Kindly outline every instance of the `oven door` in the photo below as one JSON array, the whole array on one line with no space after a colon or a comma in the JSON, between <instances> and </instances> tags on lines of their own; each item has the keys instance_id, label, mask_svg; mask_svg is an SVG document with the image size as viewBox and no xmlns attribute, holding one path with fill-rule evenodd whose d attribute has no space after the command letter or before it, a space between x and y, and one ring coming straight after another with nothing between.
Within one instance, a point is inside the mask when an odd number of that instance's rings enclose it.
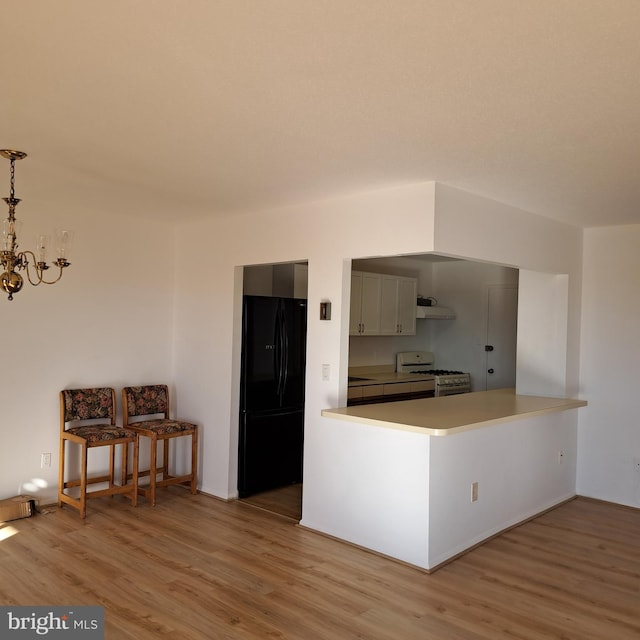
<instances>
[{"instance_id":1,"label":"oven door","mask_svg":"<svg viewBox=\"0 0 640 640\"><path fill-rule=\"evenodd\" d=\"M436 396L439 397L468 393L469 390L465 388L464 389L456 388L448 388L444 389L441 389L436 392Z\"/></svg>"},{"instance_id":2,"label":"oven door","mask_svg":"<svg viewBox=\"0 0 640 640\"><path fill-rule=\"evenodd\" d=\"M461 394L468 393L470 392L470 387L468 384L460 385L442 385L436 384L435 396L438 397Z\"/></svg>"}]
</instances>

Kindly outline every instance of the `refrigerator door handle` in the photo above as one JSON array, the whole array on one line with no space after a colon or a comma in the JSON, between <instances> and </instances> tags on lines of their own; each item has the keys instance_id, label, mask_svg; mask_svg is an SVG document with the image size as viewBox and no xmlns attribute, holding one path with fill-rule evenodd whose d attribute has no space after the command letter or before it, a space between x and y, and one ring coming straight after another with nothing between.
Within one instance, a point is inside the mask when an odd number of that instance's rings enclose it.
<instances>
[{"instance_id":1,"label":"refrigerator door handle","mask_svg":"<svg viewBox=\"0 0 640 640\"><path fill-rule=\"evenodd\" d=\"M277 391L279 399L280 407L283 403L283 399L286 383L287 342L285 314L282 301L279 306L276 324L278 327L279 338L278 343L279 347L278 352L278 387Z\"/></svg>"},{"instance_id":2,"label":"refrigerator door handle","mask_svg":"<svg viewBox=\"0 0 640 640\"><path fill-rule=\"evenodd\" d=\"M286 321L286 317L283 312L282 319L283 350L282 365L283 372L282 387L282 393L284 394L285 389L287 385L288 379L289 348L288 335Z\"/></svg>"},{"instance_id":3,"label":"refrigerator door handle","mask_svg":"<svg viewBox=\"0 0 640 640\"><path fill-rule=\"evenodd\" d=\"M274 376L276 380L276 394L279 398L281 394L282 376L281 356L282 346L280 320L279 316L280 314L279 308L276 316L276 320L274 328L274 347L275 351L274 356Z\"/></svg>"}]
</instances>

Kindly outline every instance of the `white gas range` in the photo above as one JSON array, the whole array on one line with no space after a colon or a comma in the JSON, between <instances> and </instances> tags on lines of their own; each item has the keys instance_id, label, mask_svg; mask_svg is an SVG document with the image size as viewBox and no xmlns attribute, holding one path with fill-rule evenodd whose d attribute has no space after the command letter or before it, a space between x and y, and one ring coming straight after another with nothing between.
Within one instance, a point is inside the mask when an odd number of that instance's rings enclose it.
<instances>
[{"instance_id":1,"label":"white gas range","mask_svg":"<svg viewBox=\"0 0 640 640\"><path fill-rule=\"evenodd\" d=\"M435 397L465 393L470 392L470 374L457 371L442 370L433 368L434 362L434 353L423 351L398 352L396 359L396 370L400 373L420 374L425 376L431 376L435 382Z\"/></svg>"}]
</instances>

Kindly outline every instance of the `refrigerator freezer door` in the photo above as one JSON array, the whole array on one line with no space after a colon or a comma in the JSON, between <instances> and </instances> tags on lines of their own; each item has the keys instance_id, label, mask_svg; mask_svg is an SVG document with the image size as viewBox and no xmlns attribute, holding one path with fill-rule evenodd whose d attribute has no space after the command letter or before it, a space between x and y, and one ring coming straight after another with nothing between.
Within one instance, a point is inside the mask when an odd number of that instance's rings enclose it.
<instances>
[{"instance_id":1,"label":"refrigerator freezer door","mask_svg":"<svg viewBox=\"0 0 640 640\"><path fill-rule=\"evenodd\" d=\"M302 481L303 423L303 410L291 412L263 414L247 413L241 415L239 451L238 488L240 498L271 489Z\"/></svg>"}]
</instances>

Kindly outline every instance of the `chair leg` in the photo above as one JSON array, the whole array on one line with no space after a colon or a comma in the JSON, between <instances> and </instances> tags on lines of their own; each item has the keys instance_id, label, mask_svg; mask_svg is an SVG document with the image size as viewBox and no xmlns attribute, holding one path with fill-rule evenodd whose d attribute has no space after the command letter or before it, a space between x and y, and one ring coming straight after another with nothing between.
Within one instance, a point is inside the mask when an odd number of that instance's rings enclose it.
<instances>
[{"instance_id":1,"label":"chair leg","mask_svg":"<svg viewBox=\"0 0 640 640\"><path fill-rule=\"evenodd\" d=\"M63 503L60 495L64 493L64 476L65 454L65 447L66 443L65 439L61 438L60 440L59 461L59 469L58 476L59 474L58 491L58 505L61 509Z\"/></svg>"},{"instance_id":2,"label":"chair leg","mask_svg":"<svg viewBox=\"0 0 640 640\"><path fill-rule=\"evenodd\" d=\"M87 489L87 464L88 450L85 441L81 446L81 471L80 494L80 515L81 519L85 519L86 515Z\"/></svg>"},{"instance_id":3,"label":"chair leg","mask_svg":"<svg viewBox=\"0 0 640 640\"><path fill-rule=\"evenodd\" d=\"M198 432L195 428L191 437L192 441L191 471L192 475L190 486L190 490L191 494L195 494L197 491L197 473L198 451Z\"/></svg>"},{"instance_id":4,"label":"chair leg","mask_svg":"<svg viewBox=\"0 0 640 640\"><path fill-rule=\"evenodd\" d=\"M122 443L122 454L121 469L120 480L121 486L125 486L127 482L128 466L128 451L129 443Z\"/></svg>"},{"instance_id":5,"label":"chair leg","mask_svg":"<svg viewBox=\"0 0 640 640\"><path fill-rule=\"evenodd\" d=\"M152 506L155 506L156 502L156 480L157 470L156 466L157 464L156 460L157 452L157 440L155 436L150 437L150 472L149 495L149 500Z\"/></svg>"},{"instance_id":6,"label":"chair leg","mask_svg":"<svg viewBox=\"0 0 640 640\"><path fill-rule=\"evenodd\" d=\"M109 484L109 488L112 488L116 486L115 479L115 462L117 445L110 445L110 461ZM109 496L113 499L114 497L113 495Z\"/></svg>"},{"instance_id":7,"label":"chair leg","mask_svg":"<svg viewBox=\"0 0 640 640\"><path fill-rule=\"evenodd\" d=\"M139 436L136 436L133 445L133 458L132 481L132 506L135 507L137 506L138 494L138 475L139 453ZM124 444L125 447L128 451L128 444ZM125 469L125 482L126 480L126 467Z\"/></svg>"},{"instance_id":8,"label":"chair leg","mask_svg":"<svg viewBox=\"0 0 640 640\"><path fill-rule=\"evenodd\" d=\"M169 478L169 457L170 439L163 439L163 459L162 478L163 480Z\"/></svg>"}]
</instances>

